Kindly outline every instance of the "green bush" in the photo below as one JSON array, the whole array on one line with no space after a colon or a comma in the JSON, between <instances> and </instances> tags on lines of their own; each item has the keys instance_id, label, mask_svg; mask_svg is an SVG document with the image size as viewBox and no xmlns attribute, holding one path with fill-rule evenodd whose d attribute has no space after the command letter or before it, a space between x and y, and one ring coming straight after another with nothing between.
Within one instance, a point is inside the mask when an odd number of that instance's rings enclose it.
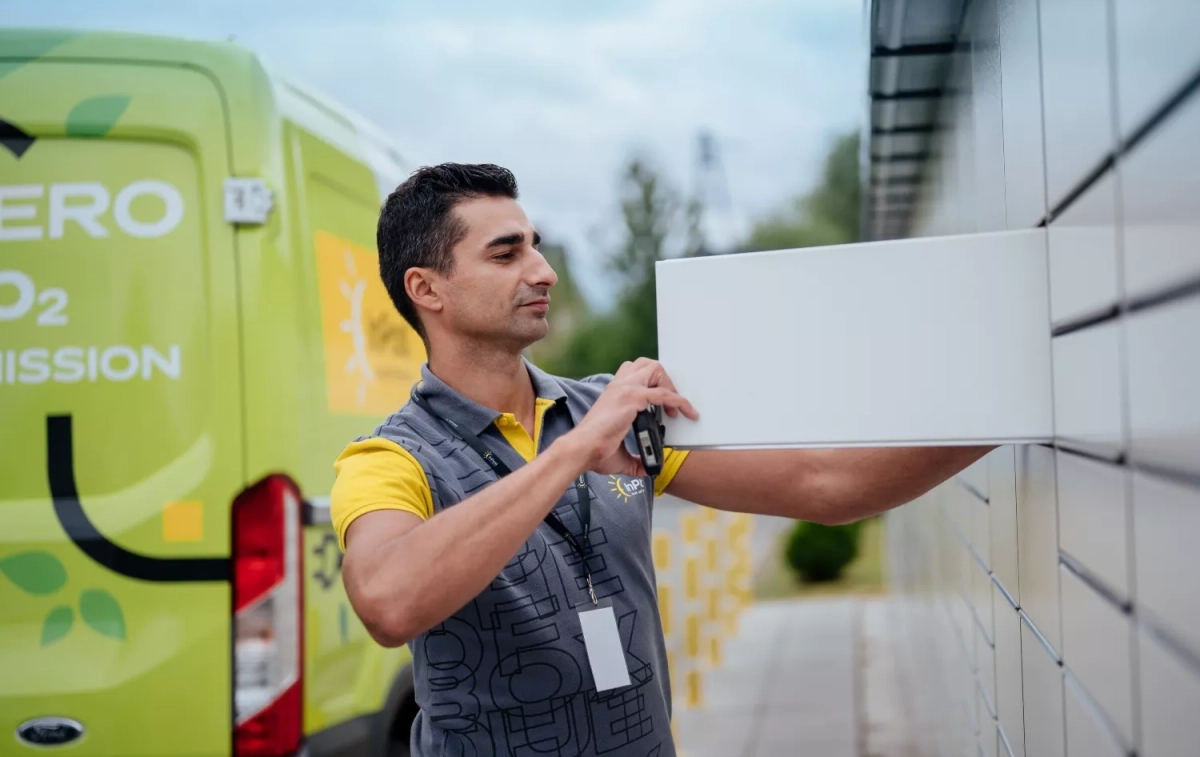
<instances>
[{"instance_id":1,"label":"green bush","mask_svg":"<svg viewBox=\"0 0 1200 757\"><path fill-rule=\"evenodd\" d=\"M828 526L812 522L800 521L795 524L787 541L785 557L790 568L803 581L813 583L832 581L840 577L844 568L857 557L860 528L858 523L834 526Z\"/></svg>"}]
</instances>

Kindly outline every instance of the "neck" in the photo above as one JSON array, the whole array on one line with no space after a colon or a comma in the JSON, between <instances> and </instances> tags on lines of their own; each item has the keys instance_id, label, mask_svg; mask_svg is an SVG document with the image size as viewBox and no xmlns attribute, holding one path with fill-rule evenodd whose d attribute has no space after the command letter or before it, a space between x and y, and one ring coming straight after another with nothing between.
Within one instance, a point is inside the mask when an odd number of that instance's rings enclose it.
<instances>
[{"instance_id":1,"label":"neck","mask_svg":"<svg viewBox=\"0 0 1200 757\"><path fill-rule=\"evenodd\" d=\"M488 345L469 343L455 349L440 345L429 353L429 369L441 380L461 395L493 410L512 413L519 419L533 416L535 395L531 378L520 352L514 353Z\"/></svg>"}]
</instances>

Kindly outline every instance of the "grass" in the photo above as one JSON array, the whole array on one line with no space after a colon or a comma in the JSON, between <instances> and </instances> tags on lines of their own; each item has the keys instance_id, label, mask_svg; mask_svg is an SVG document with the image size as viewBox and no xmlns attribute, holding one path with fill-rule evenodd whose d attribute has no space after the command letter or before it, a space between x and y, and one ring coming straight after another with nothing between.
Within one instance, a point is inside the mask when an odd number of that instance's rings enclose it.
<instances>
[{"instance_id":1,"label":"grass","mask_svg":"<svg viewBox=\"0 0 1200 757\"><path fill-rule=\"evenodd\" d=\"M814 584L803 583L789 568L784 558L784 550L788 532L781 533L771 556L756 577L754 588L755 596L759 601L789 598L827 596L850 594L880 594L886 590L883 571L883 534L885 526L883 519L876 516L863 523L858 557L846 567L838 580Z\"/></svg>"}]
</instances>

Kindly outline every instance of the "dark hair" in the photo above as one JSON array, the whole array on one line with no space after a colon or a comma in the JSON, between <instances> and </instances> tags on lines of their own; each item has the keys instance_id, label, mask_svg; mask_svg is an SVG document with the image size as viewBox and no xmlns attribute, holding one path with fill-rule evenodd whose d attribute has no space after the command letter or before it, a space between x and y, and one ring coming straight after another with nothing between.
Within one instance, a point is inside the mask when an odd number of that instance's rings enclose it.
<instances>
[{"instance_id":1,"label":"dark hair","mask_svg":"<svg viewBox=\"0 0 1200 757\"><path fill-rule=\"evenodd\" d=\"M443 274L449 274L453 267L452 249L467 233L466 225L451 212L462 201L479 197L503 197L517 199L518 189L514 175L508 170L493 164L468 164L444 163L439 165L422 167L415 171L389 195L382 208L377 228L377 241L380 273L384 286L398 311L424 340L425 334L415 308L405 291L404 276L408 269L415 267L431 268Z\"/></svg>"}]
</instances>

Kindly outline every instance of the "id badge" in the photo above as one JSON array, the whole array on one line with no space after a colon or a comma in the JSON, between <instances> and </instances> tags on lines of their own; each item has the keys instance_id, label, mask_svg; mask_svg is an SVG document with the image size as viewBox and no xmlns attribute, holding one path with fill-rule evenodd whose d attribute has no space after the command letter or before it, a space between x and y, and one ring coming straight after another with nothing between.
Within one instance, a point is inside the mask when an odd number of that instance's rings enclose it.
<instances>
[{"instance_id":1,"label":"id badge","mask_svg":"<svg viewBox=\"0 0 1200 757\"><path fill-rule=\"evenodd\" d=\"M579 612L579 616L589 663L597 691L604 691L629 685L630 681L627 664L612 605Z\"/></svg>"}]
</instances>

